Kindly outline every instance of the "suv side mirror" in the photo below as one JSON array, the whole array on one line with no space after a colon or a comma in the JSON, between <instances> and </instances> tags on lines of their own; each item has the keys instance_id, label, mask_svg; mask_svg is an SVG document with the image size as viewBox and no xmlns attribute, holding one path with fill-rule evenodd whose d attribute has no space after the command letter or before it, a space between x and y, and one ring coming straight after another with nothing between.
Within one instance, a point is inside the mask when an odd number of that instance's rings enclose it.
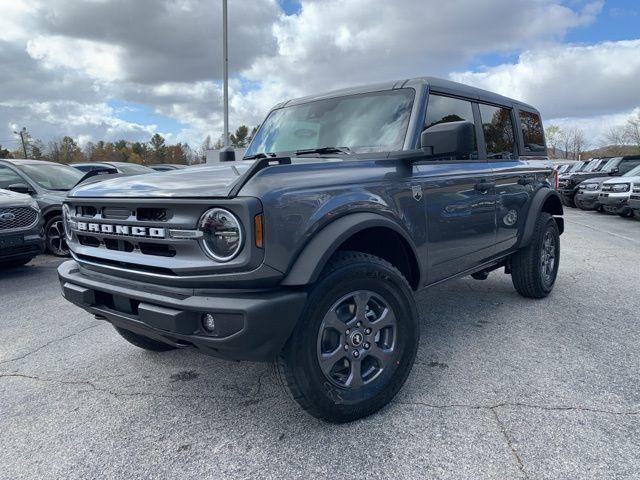
<instances>
[{"instance_id":1,"label":"suv side mirror","mask_svg":"<svg viewBox=\"0 0 640 480\"><path fill-rule=\"evenodd\" d=\"M36 193L35 192L30 186L25 183L19 183L15 184L10 184L6 189L17 193L28 194Z\"/></svg>"},{"instance_id":2,"label":"suv side mirror","mask_svg":"<svg viewBox=\"0 0 640 480\"><path fill-rule=\"evenodd\" d=\"M449 155L457 157L468 156L475 151L474 138L475 128L472 122L465 121L457 121L434 125L423 131L421 135L421 148L428 156L440 156Z\"/></svg>"},{"instance_id":3,"label":"suv side mirror","mask_svg":"<svg viewBox=\"0 0 640 480\"><path fill-rule=\"evenodd\" d=\"M620 171L618 167L614 167L609 171L609 175L612 176L617 175L619 172Z\"/></svg>"}]
</instances>

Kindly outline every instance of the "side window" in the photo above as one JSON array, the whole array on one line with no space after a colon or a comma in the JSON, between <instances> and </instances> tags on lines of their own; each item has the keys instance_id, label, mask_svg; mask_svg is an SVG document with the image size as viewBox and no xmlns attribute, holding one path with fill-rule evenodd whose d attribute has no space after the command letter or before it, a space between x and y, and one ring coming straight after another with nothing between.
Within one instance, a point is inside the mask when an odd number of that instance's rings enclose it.
<instances>
[{"instance_id":1,"label":"side window","mask_svg":"<svg viewBox=\"0 0 640 480\"><path fill-rule=\"evenodd\" d=\"M9 186L13 184L21 183L25 183L24 179L23 179L9 168L5 166L0 166L0 189L5 189Z\"/></svg>"},{"instance_id":2,"label":"side window","mask_svg":"<svg viewBox=\"0 0 640 480\"><path fill-rule=\"evenodd\" d=\"M619 172L622 176L623 175L627 173L639 165L640 165L640 159L635 159L631 160L623 160L620 165L619 168Z\"/></svg>"},{"instance_id":3,"label":"side window","mask_svg":"<svg viewBox=\"0 0 640 480\"><path fill-rule=\"evenodd\" d=\"M545 153L545 144L542 123L538 114L520 110L519 115L522 131L524 144L525 154L530 153Z\"/></svg>"},{"instance_id":4,"label":"side window","mask_svg":"<svg viewBox=\"0 0 640 480\"><path fill-rule=\"evenodd\" d=\"M479 104L488 159L507 159L512 158L515 154L515 139L513 123L511 117L511 112L509 109L482 104Z\"/></svg>"},{"instance_id":5,"label":"side window","mask_svg":"<svg viewBox=\"0 0 640 480\"><path fill-rule=\"evenodd\" d=\"M452 122L465 121L474 123L473 111L471 102L459 99L432 94L429 95L424 130L435 125ZM465 155L461 160L478 159L477 142L474 130L474 141L475 151L470 155Z\"/></svg>"}]
</instances>

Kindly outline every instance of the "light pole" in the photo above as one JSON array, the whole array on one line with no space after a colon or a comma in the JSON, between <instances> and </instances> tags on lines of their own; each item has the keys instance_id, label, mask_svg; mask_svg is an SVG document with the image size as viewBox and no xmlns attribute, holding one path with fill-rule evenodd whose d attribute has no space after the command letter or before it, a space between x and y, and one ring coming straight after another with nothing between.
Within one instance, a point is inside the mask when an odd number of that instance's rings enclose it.
<instances>
[{"instance_id":1,"label":"light pole","mask_svg":"<svg viewBox=\"0 0 640 480\"><path fill-rule=\"evenodd\" d=\"M229 138L228 85L228 25L227 0L222 0L223 13L222 17L223 25L223 94L224 126L224 147L220 152L219 160L222 162L231 161L235 161L235 153L232 147L230 147Z\"/></svg>"},{"instance_id":2,"label":"light pole","mask_svg":"<svg viewBox=\"0 0 640 480\"><path fill-rule=\"evenodd\" d=\"M18 132L14 130L14 134L19 135L21 140L24 156L25 159L28 159L27 154L24 136L24 132L26 131L26 128L22 127L24 128Z\"/></svg>"}]
</instances>

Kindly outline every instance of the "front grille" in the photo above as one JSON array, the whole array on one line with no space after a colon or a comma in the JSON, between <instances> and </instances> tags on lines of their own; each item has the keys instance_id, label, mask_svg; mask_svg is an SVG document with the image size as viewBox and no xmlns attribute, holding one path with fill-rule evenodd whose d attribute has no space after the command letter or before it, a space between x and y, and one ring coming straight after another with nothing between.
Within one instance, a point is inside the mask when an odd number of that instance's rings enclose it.
<instances>
[{"instance_id":1,"label":"front grille","mask_svg":"<svg viewBox=\"0 0 640 480\"><path fill-rule=\"evenodd\" d=\"M613 188L612 185L605 185L602 187L602 191L605 192L611 192Z\"/></svg>"},{"instance_id":2,"label":"front grille","mask_svg":"<svg viewBox=\"0 0 640 480\"><path fill-rule=\"evenodd\" d=\"M0 209L0 231L18 230L31 228L37 223L38 217L38 212L32 208L28 207L4 207Z\"/></svg>"},{"instance_id":3,"label":"front grille","mask_svg":"<svg viewBox=\"0 0 640 480\"><path fill-rule=\"evenodd\" d=\"M166 221L168 216L166 208L138 208L136 216L138 221Z\"/></svg>"}]
</instances>

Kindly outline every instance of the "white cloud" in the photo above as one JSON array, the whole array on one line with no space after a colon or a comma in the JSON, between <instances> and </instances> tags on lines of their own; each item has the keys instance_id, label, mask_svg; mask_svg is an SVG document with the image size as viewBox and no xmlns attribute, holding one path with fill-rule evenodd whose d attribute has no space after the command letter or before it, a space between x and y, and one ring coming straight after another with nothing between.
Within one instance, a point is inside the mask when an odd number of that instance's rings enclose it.
<instances>
[{"instance_id":1,"label":"white cloud","mask_svg":"<svg viewBox=\"0 0 640 480\"><path fill-rule=\"evenodd\" d=\"M449 76L453 80L490 90L525 101L538 107L546 118L606 115L627 110L640 105L640 39L630 41L606 42L593 45L561 45L524 52L516 63L497 66L482 72L472 72L454 73Z\"/></svg>"},{"instance_id":2,"label":"white cloud","mask_svg":"<svg viewBox=\"0 0 640 480\"><path fill-rule=\"evenodd\" d=\"M83 72L91 78L107 81L122 80L126 75L119 59L123 52L120 47L110 44L81 39L75 39L59 36L39 36L27 41L26 52L33 58L41 61L46 68L53 69L61 67Z\"/></svg>"}]
</instances>

